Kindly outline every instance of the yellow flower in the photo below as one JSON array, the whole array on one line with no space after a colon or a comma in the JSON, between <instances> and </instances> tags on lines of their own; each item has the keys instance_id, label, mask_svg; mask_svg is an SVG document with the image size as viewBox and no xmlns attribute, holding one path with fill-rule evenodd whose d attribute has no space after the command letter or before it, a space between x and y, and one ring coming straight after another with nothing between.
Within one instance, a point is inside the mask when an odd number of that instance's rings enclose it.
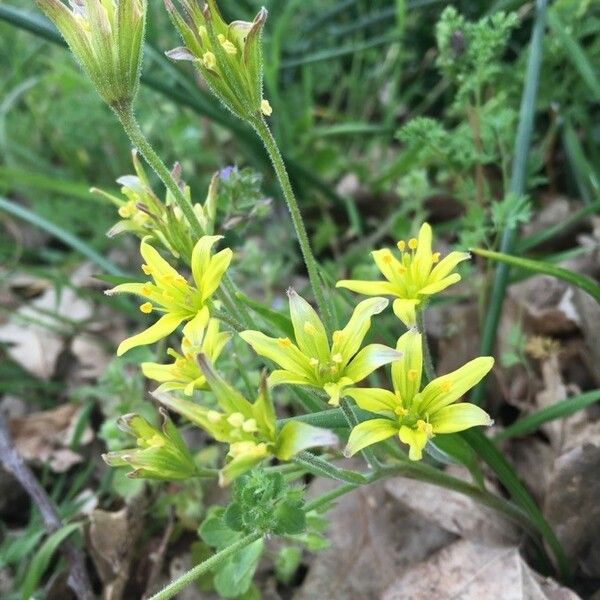
<instances>
[{"instance_id":1,"label":"yellow flower","mask_svg":"<svg viewBox=\"0 0 600 600\"><path fill-rule=\"evenodd\" d=\"M422 335L412 328L398 340L397 350L403 353L403 357L392 365L392 379L394 392L376 388L353 388L345 390L345 394L353 398L361 409L379 414L383 417L365 421L354 427L349 438L347 449L351 455L370 445L398 434L401 441L409 446L409 459L421 460L423 449L430 438L437 434L458 432L474 426L493 424L489 415L476 405L464 402L454 403L482 379L492 368L494 361L493 357L481 357L474 359L452 373L438 377L421 389L422 365Z\"/></svg>"},{"instance_id":2,"label":"yellow flower","mask_svg":"<svg viewBox=\"0 0 600 600\"><path fill-rule=\"evenodd\" d=\"M141 365L143 374L148 378L162 383L155 391L162 392L177 390L183 390L185 395L192 396L194 390L207 389L208 385L196 359L200 353L205 354L212 362L216 361L232 334L225 332L219 332L219 321L215 319L209 319L209 311L205 306L197 315L184 326L181 347L181 354L170 348L166 352L176 360L170 364L162 364L150 362L145 362Z\"/></svg>"},{"instance_id":3,"label":"yellow flower","mask_svg":"<svg viewBox=\"0 0 600 600\"><path fill-rule=\"evenodd\" d=\"M345 328L333 333L331 345L319 316L306 301L291 288L288 292L290 307L290 313L295 335L295 344L288 338L271 338L258 331L244 331L240 335L260 355L272 360L283 368L270 374L268 382L272 386L285 383L310 386L322 389L330 396L329 403L337 407L343 388L359 382L376 369L397 359L401 356L396 350L380 344L372 344L360 349L362 343L371 325L371 317L387 308L388 302L385 298L372 298L358 304Z\"/></svg>"},{"instance_id":4,"label":"yellow flower","mask_svg":"<svg viewBox=\"0 0 600 600\"><path fill-rule=\"evenodd\" d=\"M191 320L206 306L206 302L219 286L222 277L229 265L232 257L232 251L227 248L211 256L212 247L223 236L203 236L194 246L191 259L192 274L194 285L192 285L162 258L156 249L142 239L140 251L146 263L142 265L143 272L151 277L151 281L144 283L127 283L118 285L105 293L109 295L116 293L133 293L147 300L139 308L144 313L158 313L162 315L154 324L144 331L121 342L117 351L119 356L134 347L151 344L169 335L183 322Z\"/></svg>"},{"instance_id":5,"label":"yellow flower","mask_svg":"<svg viewBox=\"0 0 600 600\"><path fill-rule=\"evenodd\" d=\"M165 406L183 416L209 433L218 441L229 444L228 461L220 474L220 484L226 484L267 458L275 457L284 462L299 452L309 448L337 443L337 437L330 431L297 421L288 422L278 431L275 411L264 380L262 380L257 400L253 403L249 401L220 377L204 355L200 353L198 361L209 385L217 400L218 410L210 409L185 399L162 393L155 393L155 397Z\"/></svg>"},{"instance_id":6,"label":"yellow flower","mask_svg":"<svg viewBox=\"0 0 600 600\"><path fill-rule=\"evenodd\" d=\"M372 252L373 260L387 281L342 280L337 282L336 286L367 295L388 295L396 297L393 303L393 308L396 315L406 326L411 327L416 324L416 308L429 296L435 294L460 281L460 275L452 272L459 263L470 258L469 253L454 251L440 261L440 252L432 252L432 231L429 224L425 223L420 228L418 239L412 238L407 242L399 241L397 245L400 255L400 260L387 248Z\"/></svg>"}]
</instances>

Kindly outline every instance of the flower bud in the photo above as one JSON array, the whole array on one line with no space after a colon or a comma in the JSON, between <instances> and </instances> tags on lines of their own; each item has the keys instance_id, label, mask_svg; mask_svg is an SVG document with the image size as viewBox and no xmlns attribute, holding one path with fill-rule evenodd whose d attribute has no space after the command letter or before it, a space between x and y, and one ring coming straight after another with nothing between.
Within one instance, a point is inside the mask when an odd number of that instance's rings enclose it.
<instances>
[{"instance_id":1,"label":"flower bud","mask_svg":"<svg viewBox=\"0 0 600 600\"><path fill-rule=\"evenodd\" d=\"M221 16L214 0L209 0L202 10L195 0L178 0L183 11L179 12L171 0L165 0L165 4L173 23L178 30L186 46L166 52L172 60L191 60L213 93L235 114L242 119L251 120L258 117L269 104L262 99L263 76L262 65L261 33L268 13L263 7L252 22L237 21L227 24Z\"/></svg>"},{"instance_id":2,"label":"flower bud","mask_svg":"<svg viewBox=\"0 0 600 600\"><path fill-rule=\"evenodd\" d=\"M131 478L140 478L164 480L183 480L199 474L189 451L177 429L168 417L165 409L160 409L161 416L163 421L160 429L153 426L142 416L135 414L129 414L119 418L118 425L122 429L136 438L137 447L104 454L102 458L110 466L116 467L123 466L131 466L134 470L127 474Z\"/></svg>"},{"instance_id":3,"label":"flower bud","mask_svg":"<svg viewBox=\"0 0 600 600\"><path fill-rule=\"evenodd\" d=\"M70 0L70 8L60 0L37 0L37 3L59 30L73 53L93 83L102 99L114 109L121 110L131 104L135 96L139 81L146 16L147 0Z\"/></svg>"}]
</instances>

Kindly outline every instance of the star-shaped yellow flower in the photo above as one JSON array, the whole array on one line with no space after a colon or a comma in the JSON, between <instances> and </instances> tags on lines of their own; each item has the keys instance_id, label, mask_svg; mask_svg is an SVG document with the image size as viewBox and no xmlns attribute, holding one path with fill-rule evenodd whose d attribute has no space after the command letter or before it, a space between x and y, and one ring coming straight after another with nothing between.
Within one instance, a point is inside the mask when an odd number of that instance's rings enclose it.
<instances>
[{"instance_id":1,"label":"star-shaped yellow flower","mask_svg":"<svg viewBox=\"0 0 600 600\"><path fill-rule=\"evenodd\" d=\"M440 252L432 252L432 231L429 224L425 223L421 227L417 239L413 238L407 242L399 241L397 245L400 252L399 260L389 248L372 251L373 260L387 281L342 280L337 282L336 287L342 287L358 293L373 296L388 295L396 297L393 303L393 309L397 317L409 328L416 324L416 310L420 303L428 297L445 289L461 279L460 275L452 272L459 263L470 258L469 253L453 251L440 261Z\"/></svg>"},{"instance_id":2,"label":"star-shaped yellow flower","mask_svg":"<svg viewBox=\"0 0 600 600\"><path fill-rule=\"evenodd\" d=\"M244 331L240 335L260 355L272 360L283 368L270 374L268 382L272 386L285 383L310 386L322 389L330 396L329 403L337 407L343 388L356 384L379 367L398 359L400 355L397 351L381 344L370 344L361 349L362 343L371 325L371 317L383 311L388 306L388 300L378 297L363 301L357 305L346 327L342 330L334 332L331 345L323 325L315 310L291 288L288 292L291 318L295 336L295 343L288 338L271 338L258 331Z\"/></svg>"},{"instance_id":3,"label":"star-shaped yellow flower","mask_svg":"<svg viewBox=\"0 0 600 600\"><path fill-rule=\"evenodd\" d=\"M211 256L212 247L223 236L202 236L195 245L192 253L191 264L194 286L181 275L146 241L142 240L140 247L141 254L145 261L141 269L152 279L145 283L127 283L118 285L105 293L109 295L116 293L133 293L147 300L140 305L141 312L148 314L156 312L162 315L158 320L146 330L123 341L118 348L117 353L118 357L134 347L153 343L169 335L183 322L193 319L206 305L207 301L219 286L222 277L229 265L232 257L232 251L227 248Z\"/></svg>"},{"instance_id":4,"label":"star-shaped yellow flower","mask_svg":"<svg viewBox=\"0 0 600 600\"><path fill-rule=\"evenodd\" d=\"M378 414L382 417L364 421L353 428L348 443L348 452L353 454L370 445L398 434L401 441L409 446L409 459L421 460L423 449L430 438L437 434L454 433L479 425L491 425L492 421L487 413L474 404L464 402L456 403L464 394L478 383L492 368L494 361L493 357L478 357L453 372L436 378L421 389L423 359L422 352L422 335L412 328L398 340L397 350L403 353L403 357L392 365L392 379L394 391L376 388L351 388L345 390L345 395L352 397L361 409Z\"/></svg>"}]
</instances>

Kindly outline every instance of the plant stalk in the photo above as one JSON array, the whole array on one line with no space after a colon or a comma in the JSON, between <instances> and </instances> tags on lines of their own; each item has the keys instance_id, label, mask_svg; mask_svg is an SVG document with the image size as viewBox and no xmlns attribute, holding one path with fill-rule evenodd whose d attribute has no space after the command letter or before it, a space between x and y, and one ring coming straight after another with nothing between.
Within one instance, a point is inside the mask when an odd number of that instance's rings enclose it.
<instances>
[{"instance_id":1,"label":"plant stalk","mask_svg":"<svg viewBox=\"0 0 600 600\"><path fill-rule=\"evenodd\" d=\"M282 157L276 141L264 119L260 117L252 120L251 124L264 144L270 158L290 213L300 248L306 267L313 292L316 302L327 329L331 332L332 317L324 296L322 282L319 275L317 262L312 252L304 222Z\"/></svg>"},{"instance_id":2,"label":"plant stalk","mask_svg":"<svg viewBox=\"0 0 600 600\"><path fill-rule=\"evenodd\" d=\"M206 560L197 565L180 577L173 581L159 592L151 597L149 600L167 600L173 597L185 587L192 583L202 575L212 570L225 560L240 550L248 546L261 538L263 534L259 532L255 532L248 535L231 545L218 552Z\"/></svg>"}]
</instances>

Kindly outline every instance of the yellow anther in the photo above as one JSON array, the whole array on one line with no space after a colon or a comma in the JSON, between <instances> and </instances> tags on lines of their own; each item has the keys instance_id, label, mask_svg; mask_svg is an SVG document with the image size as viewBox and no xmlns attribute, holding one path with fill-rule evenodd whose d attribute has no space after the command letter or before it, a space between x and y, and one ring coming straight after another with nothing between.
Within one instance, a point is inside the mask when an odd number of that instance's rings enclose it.
<instances>
[{"instance_id":1,"label":"yellow anther","mask_svg":"<svg viewBox=\"0 0 600 600\"><path fill-rule=\"evenodd\" d=\"M394 410L394 413L398 416L403 417L407 415L409 411L405 408L401 406L397 406Z\"/></svg>"},{"instance_id":2,"label":"yellow anther","mask_svg":"<svg viewBox=\"0 0 600 600\"><path fill-rule=\"evenodd\" d=\"M319 365L319 362L317 358L311 357L309 361L309 364L314 367Z\"/></svg>"},{"instance_id":3,"label":"yellow anther","mask_svg":"<svg viewBox=\"0 0 600 600\"><path fill-rule=\"evenodd\" d=\"M153 306L150 302L146 302L146 303L141 304L139 308L142 313L146 314L150 314L153 310Z\"/></svg>"},{"instance_id":4,"label":"yellow anther","mask_svg":"<svg viewBox=\"0 0 600 600\"><path fill-rule=\"evenodd\" d=\"M286 337L287 338L280 338L278 339L278 343L281 347L285 348L289 348L291 345L291 341L290 339Z\"/></svg>"},{"instance_id":5,"label":"yellow anther","mask_svg":"<svg viewBox=\"0 0 600 600\"><path fill-rule=\"evenodd\" d=\"M242 424L242 428L244 432L251 433L255 432L258 430L256 420L252 418L247 420Z\"/></svg>"},{"instance_id":6,"label":"yellow anther","mask_svg":"<svg viewBox=\"0 0 600 600\"><path fill-rule=\"evenodd\" d=\"M400 240L397 244L398 249L402 252L404 252L406 247L406 243L404 240Z\"/></svg>"},{"instance_id":7,"label":"yellow anther","mask_svg":"<svg viewBox=\"0 0 600 600\"><path fill-rule=\"evenodd\" d=\"M332 339L334 344L340 344L343 340L343 332L339 330L337 330L333 332Z\"/></svg>"},{"instance_id":8,"label":"yellow anther","mask_svg":"<svg viewBox=\"0 0 600 600\"><path fill-rule=\"evenodd\" d=\"M416 424L417 428L420 432L426 433L428 437L432 436L433 432L433 428L431 424L424 421L425 420L419 419Z\"/></svg>"},{"instance_id":9,"label":"yellow anther","mask_svg":"<svg viewBox=\"0 0 600 600\"><path fill-rule=\"evenodd\" d=\"M193 362L194 360L194 354L191 352L186 352L184 356L186 357L184 358L188 360L187 361Z\"/></svg>"},{"instance_id":10,"label":"yellow anther","mask_svg":"<svg viewBox=\"0 0 600 600\"><path fill-rule=\"evenodd\" d=\"M152 274L153 270L150 266L146 264L142 264L141 269L142 267L142 271L147 275L151 275Z\"/></svg>"},{"instance_id":11,"label":"yellow anther","mask_svg":"<svg viewBox=\"0 0 600 600\"><path fill-rule=\"evenodd\" d=\"M122 206L118 209L118 214L123 218L128 218L132 216L134 214L135 210L133 202L128 202L128 203Z\"/></svg>"},{"instance_id":12,"label":"yellow anther","mask_svg":"<svg viewBox=\"0 0 600 600\"><path fill-rule=\"evenodd\" d=\"M234 458L238 456L245 454L253 453L257 446L254 442L248 441L243 442L237 442L230 445L229 450L229 455Z\"/></svg>"},{"instance_id":13,"label":"yellow anther","mask_svg":"<svg viewBox=\"0 0 600 600\"><path fill-rule=\"evenodd\" d=\"M317 330L313 324L308 321L304 323L303 328L305 332L306 333L312 336L314 336L317 332Z\"/></svg>"},{"instance_id":14,"label":"yellow anther","mask_svg":"<svg viewBox=\"0 0 600 600\"><path fill-rule=\"evenodd\" d=\"M418 375L418 371L414 369L410 369L407 373L407 379L410 381L414 381L416 380Z\"/></svg>"},{"instance_id":15,"label":"yellow anther","mask_svg":"<svg viewBox=\"0 0 600 600\"><path fill-rule=\"evenodd\" d=\"M219 422L222 418L222 414L214 410L209 410L206 415L209 422L214 424L215 423Z\"/></svg>"},{"instance_id":16,"label":"yellow anther","mask_svg":"<svg viewBox=\"0 0 600 600\"><path fill-rule=\"evenodd\" d=\"M386 265L390 265L393 261L393 258L391 254L385 254L383 257L383 261Z\"/></svg>"},{"instance_id":17,"label":"yellow anther","mask_svg":"<svg viewBox=\"0 0 600 600\"><path fill-rule=\"evenodd\" d=\"M404 274L408 271L407 270L406 266L402 265L401 264L398 268L398 272L403 275Z\"/></svg>"},{"instance_id":18,"label":"yellow anther","mask_svg":"<svg viewBox=\"0 0 600 600\"><path fill-rule=\"evenodd\" d=\"M141 290L140 290L142 294L147 296L151 294L152 293L152 289L151 285L147 283L142 286Z\"/></svg>"},{"instance_id":19,"label":"yellow anther","mask_svg":"<svg viewBox=\"0 0 600 600\"><path fill-rule=\"evenodd\" d=\"M438 263L441 255L440 252L434 252L432 256L432 262L434 263Z\"/></svg>"},{"instance_id":20,"label":"yellow anther","mask_svg":"<svg viewBox=\"0 0 600 600\"><path fill-rule=\"evenodd\" d=\"M339 353L335 353L331 358L333 362L338 363L338 364L343 362L343 358L341 354Z\"/></svg>"},{"instance_id":21,"label":"yellow anther","mask_svg":"<svg viewBox=\"0 0 600 600\"><path fill-rule=\"evenodd\" d=\"M182 367L186 364L186 360L182 358L176 358L174 365L181 368Z\"/></svg>"},{"instance_id":22,"label":"yellow anther","mask_svg":"<svg viewBox=\"0 0 600 600\"><path fill-rule=\"evenodd\" d=\"M408 243L408 247L412 250L416 250L418 245L418 242L416 238L411 238Z\"/></svg>"},{"instance_id":23,"label":"yellow anther","mask_svg":"<svg viewBox=\"0 0 600 600\"><path fill-rule=\"evenodd\" d=\"M165 441L164 440L159 434L155 434L155 435L148 439L147 442L148 446L153 447L161 447L165 445Z\"/></svg>"},{"instance_id":24,"label":"yellow anther","mask_svg":"<svg viewBox=\"0 0 600 600\"><path fill-rule=\"evenodd\" d=\"M206 52L205 52L202 58L202 61L204 65L207 69L214 69L216 66L216 58L213 52L208 51Z\"/></svg>"},{"instance_id":25,"label":"yellow anther","mask_svg":"<svg viewBox=\"0 0 600 600\"><path fill-rule=\"evenodd\" d=\"M242 426L245 420L244 416L243 414L239 412L234 412L236 413L232 413L227 419L227 422L234 427L238 428Z\"/></svg>"},{"instance_id":26,"label":"yellow anther","mask_svg":"<svg viewBox=\"0 0 600 600\"><path fill-rule=\"evenodd\" d=\"M273 110L268 100L264 98L261 102L261 112L266 116L271 116Z\"/></svg>"},{"instance_id":27,"label":"yellow anther","mask_svg":"<svg viewBox=\"0 0 600 600\"><path fill-rule=\"evenodd\" d=\"M218 39L225 52L229 54L234 55L237 53L237 49L234 44L230 41L226 39L226 37L222 34L218 34Z\"/></svg>"},{"instance_id":28,"label":"yellow anther","mask_svg":"<svg viewBox=\"0 0 600 600\"><path fill-rule=\"evenodd\" d=\"M441 383L441 388L444 393L448 393L451 389L452 385L450 381L446 380Z\"/></svg>"}]
</instances>

